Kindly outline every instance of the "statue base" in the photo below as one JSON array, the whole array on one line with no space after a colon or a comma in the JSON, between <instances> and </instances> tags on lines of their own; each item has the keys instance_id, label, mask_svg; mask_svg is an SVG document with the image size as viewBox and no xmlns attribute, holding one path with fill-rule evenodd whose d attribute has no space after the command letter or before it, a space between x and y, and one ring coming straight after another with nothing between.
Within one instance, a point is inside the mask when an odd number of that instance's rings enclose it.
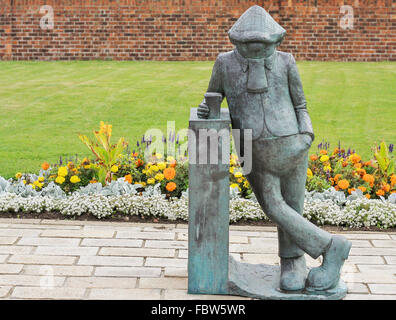
<instances>
[{"instance_id":1,"label":"statue base","mask_svg":"<svg viewBox=\"0 0 396 320\"><path fill-rule=\"evenodd\" d=\"M347 293L347 285L340 279L339 283L335 288L325 291L316 292L306 291L305 290L297 292L286 292L279 289L280 277L280 267L271 265L242 263L237 261L232 257L230 255L229 262L229 278L228 285L229 295L244 296L264 300L339 300L345 297Z\"/></svg>"}]
</instances>

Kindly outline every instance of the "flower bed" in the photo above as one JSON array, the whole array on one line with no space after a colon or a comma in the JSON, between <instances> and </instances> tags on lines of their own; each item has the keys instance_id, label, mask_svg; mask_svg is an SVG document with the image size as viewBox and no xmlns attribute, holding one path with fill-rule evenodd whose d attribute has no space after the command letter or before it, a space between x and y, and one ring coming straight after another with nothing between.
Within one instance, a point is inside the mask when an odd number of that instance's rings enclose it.
<instances>
[{"instance_id":1,"label":"flower bed","mask_svg":"<svg viewBox=\"0 0 396 320\"><path fill-rule=\"evenodd\" d=\"M0 212L35 212L54 211L66 216L77 216L87 213L100 219L117 214L162 217L170 219L187 219L188 162L186 153L179 153L175 157L147 151L151 144L151 138L144 137L136 143L136 149L131 151L122 137L116 144L111 144L112 126L101 123L99 131L94 131L97 143L80 134L81 139L95 155L95 159L62 159L56 164L43 163L39 174L17 173L14 178L7 180L0 177ZM383 143L375 149L374 158L364 162L356 152L338 147L331 152L328 143L320 143L316 153L310 156L307 175L305 207L304 216L318 224L328 224L351 227L374 226L384 228L394 227L396 222L396 186L395 161L392 156L393 146ZM257 202L239 164L236 156L232 154L230 158L230 186L231 190L230 211L230 222L236 222L244 219L257 220L267 219ZM180 146L178 137L172 133L168 139Z\"/></svg>"},{"instance_id":2,"label":"flower bed","mask_svg":"<svg viewBox=\"0 0 396 320\"><path fill-rule=\"evenodd\" d=\"M80 192L76 192L69 196L61 197L49 193L44 196L23 196L8 192L0 194L0 213L30 213L59 212L62 216L73 217L88 214L100 219L119 214L130 216L158 217L173 220L180 219L188 221L188 198L186 192L179 198L165 198L165 195L161 194L159 185L150 188L142 195L138 192L125 193L129 185L125 182L114 183L120 193L116 195L108 195L109 189L103 189L97 194L91 194ZM387 200L368 200L365 196L347 199L342 192L332 189L322 193L315 192L306 194L304 210L304 216L311 221L318 225L330 225L350 227L369 227L390 228L396 226L396 197L391 197ZM254 199L245 199L237 196L230 199L230 222L237 222L243 220L268 220L258 203Z\"/></svg>"}]
</instances>

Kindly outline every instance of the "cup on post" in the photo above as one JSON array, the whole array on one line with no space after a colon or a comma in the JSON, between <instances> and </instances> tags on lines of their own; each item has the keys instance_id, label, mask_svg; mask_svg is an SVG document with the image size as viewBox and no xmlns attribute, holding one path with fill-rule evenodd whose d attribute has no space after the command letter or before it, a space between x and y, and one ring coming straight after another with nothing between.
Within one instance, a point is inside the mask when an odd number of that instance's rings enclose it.
<instances>
[{"instance_id":1,"label":"cup on post","mask_svg":"<svg viewBox=\"0 0 396 320\"><path fill-rule=\"evenodd\" d=\"M221 93L212 92L208 92L204 95L206 104L209 108L209 114L208 119L220 119L220 117L221 103L223 98Z\"/></svg>"}]
</instances>

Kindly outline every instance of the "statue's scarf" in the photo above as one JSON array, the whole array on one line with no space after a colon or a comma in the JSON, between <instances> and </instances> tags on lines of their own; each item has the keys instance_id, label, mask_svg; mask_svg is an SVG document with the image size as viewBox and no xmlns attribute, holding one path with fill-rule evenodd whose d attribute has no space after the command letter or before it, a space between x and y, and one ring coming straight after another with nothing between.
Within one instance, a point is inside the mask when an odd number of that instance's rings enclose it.
<instances>
[{"instance_id":1,"label":"statue's scarf","mask_svg":"<svg viewBox=\"0 0 396 320\"><path fill-rule=\"evenodd\" d=\"M248 74L247 91L253 93L263 93L268 90L268 86L267 79L265 71L265 59L263 58L261 59L248 59Z\"/></svg>"}]
</instances>

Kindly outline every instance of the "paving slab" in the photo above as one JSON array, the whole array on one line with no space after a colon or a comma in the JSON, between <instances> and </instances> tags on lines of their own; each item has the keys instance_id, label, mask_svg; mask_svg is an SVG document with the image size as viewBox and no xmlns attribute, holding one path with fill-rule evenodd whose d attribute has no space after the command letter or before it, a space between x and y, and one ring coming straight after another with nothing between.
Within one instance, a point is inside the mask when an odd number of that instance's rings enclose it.
<instances>
[{"instance_id":1,"label":"paving slab","mask_svg":"<svg viewBox=\"0 0 396 320\"><path fill-rule=\"evenodd\" d=\"M187 293L188 231L187 224L173 224L90 221L76 221L37 219L24 219L0 218L0 298L5 299L178 299L186 300L219 299L233 300L247 298L230 296L206 295L192 295ZM355 232L343 231L339 233L352 240L353 244L350 256L343 268L341 276L348 286L348 293L345 299L367 300L384 299L396 300L396 234L385 232ZM277 233L274 226L230 226L230 254L237 260L245 263L279 265ZM321 258L315 260L306 255L307 265L312 268L321 264Z\"/></svg>"}]
</instances>

